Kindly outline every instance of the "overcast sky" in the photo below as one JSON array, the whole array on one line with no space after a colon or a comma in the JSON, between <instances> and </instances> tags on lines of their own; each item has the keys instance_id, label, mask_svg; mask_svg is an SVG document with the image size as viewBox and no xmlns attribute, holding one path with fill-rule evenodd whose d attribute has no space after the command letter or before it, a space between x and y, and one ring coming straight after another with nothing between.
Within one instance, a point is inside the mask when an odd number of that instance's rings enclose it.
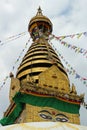
<instances>
[{"instance_id":1,"label":"overcast sky","mask_svg":"<svg viewBox=\"0 0 87 130\"><path fill-rule=\"evenodd\" d=\"M87 0L0 0L0 41L3 41L5 44L5 39L6 39L11 36L27 31L28 25L29 22L32 17L36 15L37 10L40 5L43 11L43 14L50 18L53 24L53 33L57 36L63 35L67 35L79 33L87 31ZM13 66L15 65L16 67L15 71L13 73L15 74L16 71L19 64L20 64L21 60L16 64L15 63L15 62L25 46L29 38L30 37L28 33L26 35L21 37L21 38L15 40L7 43L2 46L0 44L0 85L2 85L3 81L6 76L8 76L11 71ZM69 64L75 69L77 73L83 77L87 78L87 58L81 54L80 53L76 53L72 50L69 48L65 47L55 40L52 40L53 44L57 49L64 57ZM10 79L8 79L3 87L0 91L0 118L2 118L3 114L6 110L9 104L9 97ZM70 83L75 85L77 90L78 94L85 93L85 100L87 103L87 88L79 79L75 79L75 75L69 75ZM79 39L75 37L73 38L68 38L63 40L67 42L70 44L83 48L87 50L87 37L86 37L82 35ZM80 114L81 125L86 125L87 127L87 110L83 107L81 105ZM26 52L28 48L26 48L24 53L22 54L23 56ZM65 67L67 67L65 63L61 60L62 62ZM33 41L31 41L28 46L30 46L32 42Z\"/></svg>"}]
</instances>

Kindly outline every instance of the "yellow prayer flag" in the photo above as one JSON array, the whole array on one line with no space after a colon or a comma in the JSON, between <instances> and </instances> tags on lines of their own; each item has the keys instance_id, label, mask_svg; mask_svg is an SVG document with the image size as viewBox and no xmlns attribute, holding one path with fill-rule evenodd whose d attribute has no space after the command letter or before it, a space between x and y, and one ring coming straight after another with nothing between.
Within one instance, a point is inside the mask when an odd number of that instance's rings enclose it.
<instances>
[{"instance_id":1,"label":"yellow prayer flag","mask_svg":"<svg viewBox=\"0 0 87 130\"><path fill-rule=\"evenodd\" d=\"M80 34L78 34L77 38L80 38L82 34L81 32Z\"/></svg>"},{"instance_id":2,"label":"yellow prayer flag","mask_svg":"<svg viewBox=\"0 0 87 130\"><path fill-rule=\"evenodd\" d=\"M62 41L65 37L66 36L61 36Z\"/></svg>"}]
</instances>

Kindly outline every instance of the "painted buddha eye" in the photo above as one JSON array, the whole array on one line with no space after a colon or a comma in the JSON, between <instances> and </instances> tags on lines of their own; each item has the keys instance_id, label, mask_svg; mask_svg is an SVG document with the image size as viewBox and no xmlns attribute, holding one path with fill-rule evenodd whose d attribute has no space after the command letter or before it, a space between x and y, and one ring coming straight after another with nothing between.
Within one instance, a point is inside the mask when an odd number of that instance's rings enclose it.
<instances>
[{"instance_id":1,"label":"painted buddha eye","mask_svg":"<svg viewBox=\"0 0 87 130\"><path fill-rule=\"evenodd\" d=\"M65 118L63 118L62 117L61 122L67 122L69 120Z\"/></svg>"},{"instance_id":2,"label":"painted buddha eye","mask_svg":"<svg viewBox=\"0 0 87 130\"><path fill-rule=\"evenodd\" d=\"M69 120L65 118L58 118L60 117L56 118L56 121L63 122L67 122Z\"/></svg>"},{"instance_id":3,"label":"painted buddha eye","mask_svg":"<svg viewBox=\"0 0 87 130\"><path fill-rule=\"evenodd\" d=\"M59 113L58 115L57 113L55 120L61 122L68 122L68 117L65 115L61 113Z\"/></svg>"},{"instance_id":4,"label":"painted buddha eye","mask_svg":"<svg viewBox=\"0 0 87 130\"><path fill-rule=\"evenodd\" d=\"M39 117L43 117L41 118L52 120L52 117L48 115L46 115L42 113L38 114L41 116Z\"/></svg>"},{"instance_id":5,"label":"painted buddha eye","mask_svg":"<svg viewBox=\"0 0 87 130\"><path fill-rule=\"evenodd\" d=\"M56 122L57 121L61 122L61 119L60 118L56 118Z\"/></svg>"}]
</instances>

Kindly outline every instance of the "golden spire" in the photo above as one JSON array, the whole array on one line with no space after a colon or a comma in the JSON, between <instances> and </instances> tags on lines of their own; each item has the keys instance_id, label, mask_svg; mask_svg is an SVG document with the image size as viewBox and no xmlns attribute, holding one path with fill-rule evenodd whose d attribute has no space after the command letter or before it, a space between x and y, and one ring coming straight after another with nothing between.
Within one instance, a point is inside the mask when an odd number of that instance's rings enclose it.
<instances>
[{"instance_id":1,"label":"golden spire","mask_svg":"<svg viewBox=\"0 0 87 130\"><path fill-rule=\"evenodd\" d=\"M45 16L42 14L42 9L41 11L40 5L38 9L38 10L35 16L31 19L29 23L28 30L34 42L36 39L36 32L37 34L36 30L37 27L38 30L37 31L40 30L42 29L40 28L44 29L43 32L44 33L45 32L46 34L46 32L50 35L52 32L52 24L49 18Z\"/></svg>"},{"instance_id":2,"label":"golden spire","mask_svg":"<svg viewBox=\"0 0 87 130\"><path fill-rule=\"evenodd\" d=\"M42 12L41 7L39 5L38 11L36 15L43 15Z\"/></svg>"},{"instance_id":3,"label":"golden spire","mask_svg":"<svg viewBox=\"0 0 87 130\"><path fill-rule=\"evenodd\" d=\"M38 77L40 73L44 71L50 67L54 64L54 61L57 65L58 63L58 66L62 72L65 76L68 81L68 77L62 64L59 58L56 53L53 49L48 42L49 36L52 32L52 24L49 18L43 15L40 6L39 6L36 16L35 16L30 20L29 24L28 29L32 38L34 42L29 49L24 57L22 62L18 69L17 76L20 79L24 79L28 75L34 79L34 80L38 80L39 77Z\"/></svg>"}]
</instances>

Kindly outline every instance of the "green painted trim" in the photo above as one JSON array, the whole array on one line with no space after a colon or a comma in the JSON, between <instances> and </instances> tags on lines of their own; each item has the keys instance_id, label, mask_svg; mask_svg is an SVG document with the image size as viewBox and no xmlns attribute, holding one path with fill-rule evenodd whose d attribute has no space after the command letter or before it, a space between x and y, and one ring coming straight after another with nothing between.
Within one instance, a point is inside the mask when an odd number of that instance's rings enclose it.
<instances>
[{"instance_id":1,"label":"green painted trim","mask_svg":"<svg viewBox=\"0 0 87 130\"><path fill-rule=\"evenodd\" d=\"M70 113L75 114L79 114L79 111L80 105L68 103L52 97L44 97L36 96L28 94L23 94L19 92L18 92L13 99L15 101L16 105L16 106L12 112L8 117L4 117L4 118L0 120L0 122L3 126L5 125L9 125L14 123L16 119L17 119L24 108L25 103L26 104L29 104L34 106L45 107L49 107L54 108L58 110L62 110L61 111Z\"/></svg>"},{"instance_id":2,"label":"green painted trim","mask_svg":"<svg viewBox=\"0 0 87 130\"><path fill-rule=\"evenodd\" d=\"M17 103L16 106L13 111L9 116L5 117L4 118L0 120L0 122L3 126L13 124L17 118L18 118L24 107L24 104L22 103Z\"/></svg>"},{"instance_id":3,"label":"green painted trim","mask_svg":"<svg viewBox=\"0 0 87 130\"><path fill-rule=\"evenodd\" d=\"M51 107L61 111L75 114L79 114L79 111L80 105L76 104L68 103L53 97L43 97L27 94L23 94L19 92L20 93L17 93L13 100L17 103L20 102L29 104L34 106L45 107Z\"/></svg>"}]
</instances>

